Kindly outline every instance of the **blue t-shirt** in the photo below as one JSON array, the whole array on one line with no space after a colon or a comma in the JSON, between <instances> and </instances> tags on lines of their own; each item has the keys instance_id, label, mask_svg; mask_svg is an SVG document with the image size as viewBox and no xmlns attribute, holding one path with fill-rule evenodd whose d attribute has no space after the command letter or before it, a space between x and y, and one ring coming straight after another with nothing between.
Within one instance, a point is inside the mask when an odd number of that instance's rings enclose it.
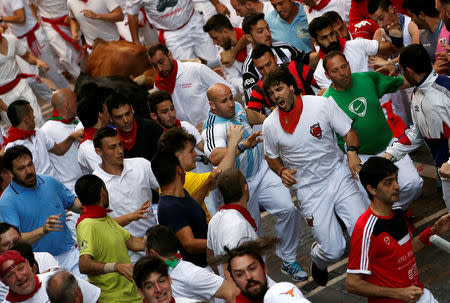
<instances>
[{"instance_id":1,"label":"blue t-shirt","mask_svg":"<svg viewBox=\"0 0 450 303\"><path fill-rule=\"evenodd\" d=\"M277 42L284 42L288 43L292 45L298 49L306 52L310 52L312 47L311 37L308 31L308 24L306 16L303 8L301 4L297 2L293 3L299 7L298 13L295 17L291 24L288 23L281 18L276 11L272 11L265 19L269 26L273 40Z\"/></svg>"},{"instance_id":2,"label":"blue t-shirt","mask_svg":"<svg viewBox=\"0 0 450 303\"><path fill-rule=\"evenodd\" d=\"M174 233L187 226L191 227L195 239L207 239L207 234L208 226L206 220L206 215L199 203L197 203L185 190L185 197L182 198L168 195L161 195L159 199L158 214L158 220L160 224L168 226ZM190 254L180 247L180 251L184 260L191 262L198 266L206 267L207 263L206 258L206 252L201 254Z\"/></svg>"},{"instance_id":3,"label":"blue t-shirt","mask_svg":"<svg viewBox=\"0 0 450 303\"><path fill-rule=\"evenodd\" d=\"M21 233L30 232L44 225L49 216L61 214L60 222L63 227L61 231L50 232L33 245L33 250L40 252L47 252L55 256L59 255L69 250L74 244L69 230L65 222L66 218L65 214L65 210L71 208L76 197L71 193L69 189L53 177L45 175L37 175L37 183L35 188L27 188L19 185L13 181L5 190L0 198L0 221L5 222L17 227Z\"/></svg>"}]
</instances>

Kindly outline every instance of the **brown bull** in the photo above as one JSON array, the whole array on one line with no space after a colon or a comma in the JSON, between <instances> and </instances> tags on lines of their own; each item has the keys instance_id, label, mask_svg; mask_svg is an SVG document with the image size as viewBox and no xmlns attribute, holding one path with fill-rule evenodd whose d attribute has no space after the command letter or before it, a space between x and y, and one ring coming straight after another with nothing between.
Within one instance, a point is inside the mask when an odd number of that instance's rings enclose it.
<instances>
[{"instance_id":1,"label":"brown bull","mask_svg":"<svg viewBox=\"0 0 450 303\"><path fill-rule=\"evenodd\" d=\"M87 59L85 67L85 73L92 76L114 76L116 75L128 77L133 79L144 74L145 78L144 84L149 88L152 88L157 75L157 71L150 63L148 59L145 47L123 40L117 41L105 41L101 39L97 39L94 44L92 52Z\"/></svg>"}]
</instances>

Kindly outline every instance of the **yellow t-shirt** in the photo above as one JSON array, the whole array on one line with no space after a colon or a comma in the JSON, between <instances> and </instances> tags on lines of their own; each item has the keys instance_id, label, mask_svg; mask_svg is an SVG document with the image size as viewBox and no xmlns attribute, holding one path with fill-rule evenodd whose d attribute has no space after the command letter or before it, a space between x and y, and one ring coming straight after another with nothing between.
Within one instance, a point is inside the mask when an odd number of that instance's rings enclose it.
<instances>
[{"instance_id":1,"label":"yellow t-shirt","mask_svg":"<svg viewBox=\"0 0 450 303\"><path fill-rule=\"evenodd\" d=\"M193 196L199 189L204 183L209 176L211 172L204 173L200 173L186 172L185 177L184 189L188 192L190 196ZM211 215L207 209L205 202L203 201L201 205L206 214L206 220L208 224L211 219Z\"/></svg>"},{"instance_id":2,"label":"yellow t-shirt","mask_svg":"<svg viewBox=\"0 0 450 303\"><path fill-rule=\"evenodd\" d=\"M122 227L113 219L108 215L103 218L87 218L80 222L76 228L78 244L80 248L80 255L91 255L95 261L103 263L130 263L126 242L130 237L130 233ZM139 295L135 284L130 282L123 276L118 273L112 273L97 275L88 275L89 282L101 289L100 302L108 302L115 303L132 302L141 303L142 299Z\"/></svg>"}]
</instances>

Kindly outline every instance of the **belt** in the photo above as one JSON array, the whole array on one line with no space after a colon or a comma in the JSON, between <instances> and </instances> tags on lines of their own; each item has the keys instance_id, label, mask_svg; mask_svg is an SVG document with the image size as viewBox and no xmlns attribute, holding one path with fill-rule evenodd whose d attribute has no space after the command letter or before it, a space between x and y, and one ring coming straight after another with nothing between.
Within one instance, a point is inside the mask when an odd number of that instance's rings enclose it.
<instances>
[{"instance_id":1,"label":"belt","mask_svg":"<svg viewBox=\"0 0 450 303\"><path fill-rule=\"evenodd\" d=\"M37 57L38 57L41 55L40 50L41 47L40 46L35 35L35 31L40 27L40 24L37 22L33 28L29 31L26 33L22 35L17 37L19 39L26 37L27 41L27 43L32 53Z\"/></svg>"},{"instance_id":2,"label":"belt","mask_svg":"<svg viewBox=\"0 0 450 303\"><path fill-rule=\"evenodd\" d=\"M17 75L16 78L9 82L1 86L0 87L0 95L6 94L7 93L14 89L20 81L21 79L30 78L34 78L38 81L41 82L40 78L36 75L32 74L27 74L21 73Z\"/></svg>"},{"instance_id":3,"label":"belt","mask_svg":"<svg viewBox=\"0 0 450 303\"><path fill-rule=\"evenodd\" d=\"M71 44L74 48L80 52L82 52L83 48L78 44L74 43L73 39L70 37L59 28L59 26L64 26L68 27L68 26L64 21L67 16L68 15L66 15L56 19L49 19L44 17L40 17L42 21L50 24L57 33L66 41Z\"/></svg>"},{"instance_id":4,"label":"belt","mask_svg":"<svg viewBox=\"0 0 450 303\"><path fill-rule=\"evenodd\" d=\"M195 12L195 9L193 9L191 14L187 21L184 24L177 28L172 30L165 30L159 29L159 33L158 40L160 43L165 44L164 33L166 31L174 31L179 30L185 27L190 21Z\"/></svg>"}]
</instances>

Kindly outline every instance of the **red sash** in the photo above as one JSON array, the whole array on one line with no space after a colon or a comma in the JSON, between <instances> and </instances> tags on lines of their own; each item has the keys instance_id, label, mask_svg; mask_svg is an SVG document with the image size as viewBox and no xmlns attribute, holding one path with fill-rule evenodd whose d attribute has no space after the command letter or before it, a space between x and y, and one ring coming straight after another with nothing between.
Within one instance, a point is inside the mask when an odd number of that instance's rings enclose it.
<instances>
[{"instance_id":1,"label":"red sash","mask_svg":"<svg viewBox=\"0 0 450 303\"><path fill-rule=\"evenodd\" d=\"M236 56L236 60L240 62L244 62L247 57L247 49L246 47L240 51L239 52ZM238 41L241 39L244 34L243 30L240 28L235 28L237 41Z\"/></svg>"},{"instance_id":2,"label":"red sash","mask_svg":"<svg viewBox=\"0 0 450 303\"><path fill-rule=\"evenodd\" d=\"M39 290L42 285L42 283L35 274L34 276L35 282L36 283L33 292L27 295L22 295L15 293L10 290L9 291L6 297L6 300L12 302L12 303L21 302L25 301L33 297L35 293Z\"/></svg>"},{"instance_id":3,"label":"red sash","mask_svg":"<svg viewBox=\"0 0 450 303\"><path fill-rule=\"evenodd\" d=\"M182 29L182 28L188 24L192 17L195 11L195 9L193 9L191 14L187 21L182 25L176 29L172 30L165 30L159 29L158 41L162 44L167 44L165 43L164 32L167 31L174 31Z\"/></svg>"},{"instance_id":4,"label":"red sash","mask_svg":"<svg viewBox=\"0 0 450 303\"><path fill-rule=\"evenodd\" d=\"M238 211L250 224L254 229L255 231L257 230L257 226L255 221L251 216L247 209L239 205L235 204L225 204L220 207L220 210L225 209L225 210L232 209Z\"/></svg>"},{"instance_id":5,"label":"red sash","mask_svg":"<svg viewBox=\"0 0 450 303\"><path fill-rule=\"evenodd\" d=\"M161 77L159 72L155 81L155 85L158 89L166 91L172 94L174 90L175 86L177 72L178 68L178 64L176 60L172 59L174 64L174 65L170 74L166 77L165 78Z\"/></svg>"},{"instance_id":6,"label":"red sash","mask_svg":"<svg viewBox=\"0 0 450 303\"><path fill-rule=\"evenodd\" d=\"M345 44L347 40L343 38L338 37L339 42L340 46L340 52L343 53L345 46ZM326 55L327 54L323 53L322 49L320 49L318 54L321 59L323 59Z\"/></svg>"},{"instance_id":7,"label":"red sash","mask_svg":"<svg viewBox=\"0 0 450 303\"><path fill-rule=\"evenodd\" d=\"M122 140L124 147L126 150L130 150L135 144L136 140L137 128L137 124L135 118L134 120L133 127L131 131L127 133L125 132L123 132L117 129L119 135Z\"/></svg>"},{"instance_id":8,"label":"red sash","mask_svg":"<svg viewBox=\"0 0 450 303\"><path fill-rule=\"evenodd\" d=\"M279 109L279 117L281 125L284 131L291 134L294 132L299 121L302 111L303 107L303 103L300 94L297 98L295 106L290 112L285 112Z\"/></svg>"},{"instance_id":9,"label":"red sash","mask_svg":"<svg viewBox=\"0 0 450 303\"><path fill-rule=\"evenodd\" d=\"M9 143L14 142L18 140L24 139L28 138L32 136L35 136L36 132L35 130L29 131L19 129L13 126L12 125L8 132L8 136L5 140L4 142L4 146L5 146Z\"/></svg>"},{"instance_id":10,"label":"red sash","mask_svg":"<svg viewBox=\"0 0 450 303\"><path fill-rule=\"evenodd\" d=\"M33 54L34 55L37 57L38 57L42 54L41 53L40 51L41 47L35 35L35 31L40 27L40 23L36 23L34 27L28 32L23 35L16 37L19 39L26 37L27 43L29 48Z\"/></svg>"},{"instance_id":11,"label":"red sash","mask_svg":"<svg viewBox=\"0 0 450 303\"><path fill-rule=\"evenodd\" d=\"M403 135L405 130L406 130L406 126L402 119L394 113L392 105L392 100L390 99L389 101L381 105L381 107L385 109L387 114L387 122L391 129L393 133L393 137L395 138L399 138Z\"/></svg>"},{"instance_id":12,"label":"red sash","mask_svg":"<svg viewBox=\"0 0 450 303\"><path fill-rule=\"evenodd\" d=\"M309 13L311 13L313 9L314 10L319 11L324 8L329 4L330 0L318 0L318 1L315 5L315 6L309 8Z\"/></svg>"},{"instance_id":13,"label":"red sash","mask_svg":"<svg viewBox=\"0 0 450 303\"><path fill-rule=\"evenodd\" d=\"M41 20L50 24L53 28L62 38L73 46L76 50L80 52L80 56L82 55L84 50L83 49L80 45L75 43L71 37L69 37L64 31L63 32L59 26L63 26L70 27L64 21L67 16L68 15L55 19L49 19L41 16Z\"/></svg>"},{"instance_id":14,"label":"red sash","mask_svg":"<svg viewBox=\"0 0 450 303\"><path fill-rule=\"evenodd\" d=\"M85 128L84 130L84 134L83 139L80 143L80 144L87 140L93 140L93 137L95 133L98 129L96 128Z\"/></svg>"},{"instance_id":15,"label":"red sash","mask_svg":"<svg viewBox=\"0 0 450 303\"><path fill-rule=\"evenodd\" d=\"M102 206L98 205L88 205L86 206L81 207L79 220L78 218L76 225L77 226L83 220L87 218L101 218L106 217L107 213L113 212L112 211L112 210L107 209Z\"/></svg>"}]
</instances>

